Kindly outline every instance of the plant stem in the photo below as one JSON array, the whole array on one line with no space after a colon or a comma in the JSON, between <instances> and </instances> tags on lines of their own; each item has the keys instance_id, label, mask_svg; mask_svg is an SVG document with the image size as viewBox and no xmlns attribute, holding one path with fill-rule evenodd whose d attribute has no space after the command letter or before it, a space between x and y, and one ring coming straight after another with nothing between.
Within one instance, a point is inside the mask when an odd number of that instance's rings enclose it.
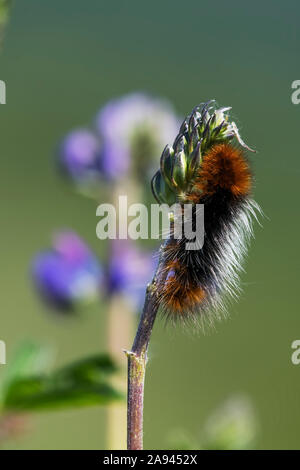
<instances>
[{"instance_id":1,"label":"plant stem","mask_svg":"<svg viewBox=\"0 0 300 470\"><path fill-rule=\"evenodd\" d=\"M135 327L136 315L131 309L129 304L121 294L114 294L110 300L107 338L108 336L108 349L110 354L121 368L121 372L115 380L115 386L120 390L126 392L127 384L126 370L122 346L128 345L133 331ZM126 448L126 430L127 410L125 402L124 404L114 404L109 407L107 411L108 423L107 443L110 450L121 450ZM127 195L129 203L133 203L141 199L140 193L141 189L137 183L132 179L129 181L123 180L115 185L112 190L112 203L115 207L119 207L119 196Z\"/></svg>"},{"instance_id":2,"label":"plant stem","mask_svg":"<svg viewBox=\"0 0 300 470\"><path fill-rule=\"evenodd\" d=\"M148 286L143 310L135 339L131 351L125 351L128 358L128 400L127 423L127 446L128 450L143 450L143 417L144 395L144 387L148 347L152 331L158 308L158 306L155 289L155 280Z\"/></svg>"},{"instance_id":3,"label":"plant stem","mask_svg":"<svg viewBox=\"0 0 300 470\"><path fill-rule=\"evenodd\" d=\"M134 329L133 325L134 315L125 299L120 295L114 294L109 301L108 314L107 336L108 338L108 349L112 357L120 367L120 372L112 381L116 388L120 390L125 394L127 389L127 371L125 367L124 355L121 346L128 344L132 335ZM113 404L107 408L108 418L107 444L109 450L121 450L126 449L126 433L127 411L126 403L121 403Z\"/></svg>"}]
</instances>

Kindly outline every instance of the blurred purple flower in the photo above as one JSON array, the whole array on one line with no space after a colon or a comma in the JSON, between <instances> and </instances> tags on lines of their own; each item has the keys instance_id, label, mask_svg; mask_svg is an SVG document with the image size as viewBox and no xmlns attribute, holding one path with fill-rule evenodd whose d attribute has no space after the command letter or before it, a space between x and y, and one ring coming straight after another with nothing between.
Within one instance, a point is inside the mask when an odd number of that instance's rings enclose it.
<instances>
[{"instance_id":1,"label":"blurred purple flower","mask_svg":"<svg viewBox=\"0 0 300 470\"><path fill-rule=\"evenodd\" d=\"M173 109L167 101L149 96L142 93L133 93L111 101L102 108L96 118L96 127L95 132L84 128L72 131L65 137L60 146L59 155L60 163L65 172L80 186L88 187L94 183L98 183L101 178L112 180L124 177L131 169L139 176L144 176L151 171L165 144L174 140L180 122Z\"/></svg>"},{"instance_id":2,"label":"blurred purple flower","mask_svg":"<svg viewBox=\"0 0 300 470\"><path fill-rule=\"evenodd\" d=\"M108 270L107 289L110 294L120 293L128 298L132 303L135 309L140 309L144 299L146 286L151 280L154 273L156 262L152 253L142 251L136 247L136 244L129 240L112 240L111 245L111 250Z\"/></svg>"},{"instance_id":3,"label":"blurred purple flower","mask_svg":"<svg viewBox=\"0 0 300 470\"><path fill-rule=\"evenodd\" d=\"M90 250L83 240L76 233L69 231L59 233L55 238L52 249L41 253L36 256L33 262L32 270L34 282L43 298L50 304L60 309L72 309L76 304L85 303L93 300L98 297L103 280L103 273L102 268L97 258Z\"/></svg>"},{"instance_id":4,"label":"blurred purple flower","mask_svg":"<svg viewBox=\"0 0 300 470\"><path fill-rule=\"evenodd\" d=\"M86 184L95 181L101 176L100 167L100 139L93 133L87 129L82 128L73 131L68 134L61 143L59 152L60 162L64 171L78 184Z\"/></svg>"},{"instance_id":5,"label":"blurred purple flower","mask_svg":"<svg viewBox=\"0 0 300 470\"><path fill-rule=\"evenodd\" d=\"M102 155L102 170L109 178L116 179L125 175L131 166L135 166L139 174L144 176L151 167L154 159L158 159L165 144L173 141L177 133L179 121L171 106L167 101L149 96L142 93L133 93L107 103L99 113L96 119L96 127L103 142Z\"/></svg>"}]
</instances>

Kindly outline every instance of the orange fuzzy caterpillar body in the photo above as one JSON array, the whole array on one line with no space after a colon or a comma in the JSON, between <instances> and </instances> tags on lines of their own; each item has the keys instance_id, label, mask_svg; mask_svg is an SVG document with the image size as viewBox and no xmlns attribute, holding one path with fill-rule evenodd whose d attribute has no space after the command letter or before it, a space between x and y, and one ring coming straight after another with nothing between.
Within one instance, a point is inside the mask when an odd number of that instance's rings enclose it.
<instances>
[{"instance_id":1,"label":"orange fuzzy caterpillar body","mask_svg":"<svg viewBox=\"0 0 300 470\"><path fill-rule=\"evenodd\" d=\"M202 302L206 295L204 290L194 282L192 277L186 266L177 260L166 262L165 270L167 275L162 293L163 303L165 308L170 311L176 311L180 315L184 315L185 312L195 308Z\"/></svg>"},{"instance_id":2,"label":"orange fuzzy caterpillar body","mask_svg":"<svg viewBox=\"0 0 300 470\"><path fill-rule=\"evenodd\" d=\"M250 197L252 178L248 163L241 151L226 143L213 146L206 154L195 178L193 188L185 197L185 201L195 204L204 204L204 244L201 249L192 251L186 249L186 238L174 239L172 232L162 250L162 274L158 280L158 289L160 304L168 316L172 318L186 318L200 316L211 311L220 312L223 308L223 302L224 294L234 295L239 290L238 283L238 273L241 268L241 263L245 254L248 241L252 233L252 218L257 207Z\"/></svg>"},{"instance_id":3,"label":"orange fuzzy caterpillar body","mask_svg":"<svg viewBox=\"0 0 300 470\"><path fill-rule=\"evenodd\" d=\"M229 144L223 144L215 145L208 154L204 157L204 161L196 178L195 185L196 190L201 191L203 195L211 195L217 191L220 188L230 191L236 197L248 195L251 189L252 183L252 178L249 166L241 150L233 147Z\"/></svg>"},{"instance_id":4,"label":"orange fuzzy caterpillar body","mask_svg":"<svg viewBox=\"0 0 300 470\"><path fill-rule=\"evenodd\" d=\"M192 191L186 197L187 200L194 203L199 203L200 198L213 195L217 190L222 189L229 191L233 197L241 197L249 195L252 185L252 177L248 162L245 158L242 151L228 144L224 143L214 146L204 157L203 162L196 176Z\"/></svg>"}]
</instances>

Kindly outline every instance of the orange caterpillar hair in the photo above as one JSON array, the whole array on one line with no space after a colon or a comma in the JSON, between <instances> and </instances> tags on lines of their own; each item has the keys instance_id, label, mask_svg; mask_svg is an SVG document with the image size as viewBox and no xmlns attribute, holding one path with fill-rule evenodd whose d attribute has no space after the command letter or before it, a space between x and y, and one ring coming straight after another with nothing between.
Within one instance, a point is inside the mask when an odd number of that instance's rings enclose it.
<instances>
[{"instance_id":1,"label":"orange caterpillar hair","mask_svg":"<svg viewBox=\"0 0 300 470\"><path fill-rule=\"evenodd\" d=\"M252 185L252 178L249 166L242 151L227 143L223 143L213 147L204 158L203 163L197 174L194 186L194 190L202 193L202 197L205 195L212 195L220 189L228 190L234 197L246 196L250 193Z\"/></svg>"}]
</instances>

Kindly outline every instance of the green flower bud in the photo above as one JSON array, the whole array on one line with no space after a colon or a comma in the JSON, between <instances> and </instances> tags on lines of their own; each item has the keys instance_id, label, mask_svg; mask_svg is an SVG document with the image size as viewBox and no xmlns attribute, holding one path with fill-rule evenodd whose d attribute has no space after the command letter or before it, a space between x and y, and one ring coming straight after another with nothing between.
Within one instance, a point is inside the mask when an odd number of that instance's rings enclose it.
<instances>
[{"instance_id":1,"label":"green flower bud","mask_svg":"<svg viewBox=\"0 0 300 470\"><path fill-rule=\"evenodd\" d=\"M181 126L179 132L172 146L166 146L162 154L160 162L160 169L154 176L152 182L152 188L154 196L159 202L171 205L178 199L184 199L184 194L191 189L198 169L201 167L203 157L211 147L217 144L232 140L233 138L237 139L240 145L251 151L254 151L248 147L240 137L237 126L234 122L230 122L228 114L230 107L216 108L215 101L211 100L194 108L191 114L186 117Z\"/></svg>"},{"instance_id":2,"label":"green flower bud","mask_svg":"<svg viewBox=\"0 0 300 470\"><path fill-rule=\"evenodd\" d=\"M175 153L175 154L173 158L172 179L172 183L176 190L184 190L185 188L186 183L187 167L187 159L184 150L179 151L181 152Z\"/></svg>"},{"instance_id":3,"label":"green flower bud","mask_svg":"<svg viewBox=\"0 0 300 470\"><path fill-rule=\"evenodd\" d=\"M173 165L174 153L173 149L169 146L167 145L164 150L161 156L160 163L160 170L163 177L166 183L171 187L172 185L172 171Z\"/></svg>"},{"instance_id":4,"label":"green flower bud","mask_svg":"<svg viewBox=\"0 0 300 470\"><path fill-rule=\"evenodd\" d=\"M153 195L159 204L165 203L171 206L173 204L176 202L176 193L172 191L162 176L160 171L157 171L157 172L152 179L151 186Z\"/></svg>"}]
</instances>

